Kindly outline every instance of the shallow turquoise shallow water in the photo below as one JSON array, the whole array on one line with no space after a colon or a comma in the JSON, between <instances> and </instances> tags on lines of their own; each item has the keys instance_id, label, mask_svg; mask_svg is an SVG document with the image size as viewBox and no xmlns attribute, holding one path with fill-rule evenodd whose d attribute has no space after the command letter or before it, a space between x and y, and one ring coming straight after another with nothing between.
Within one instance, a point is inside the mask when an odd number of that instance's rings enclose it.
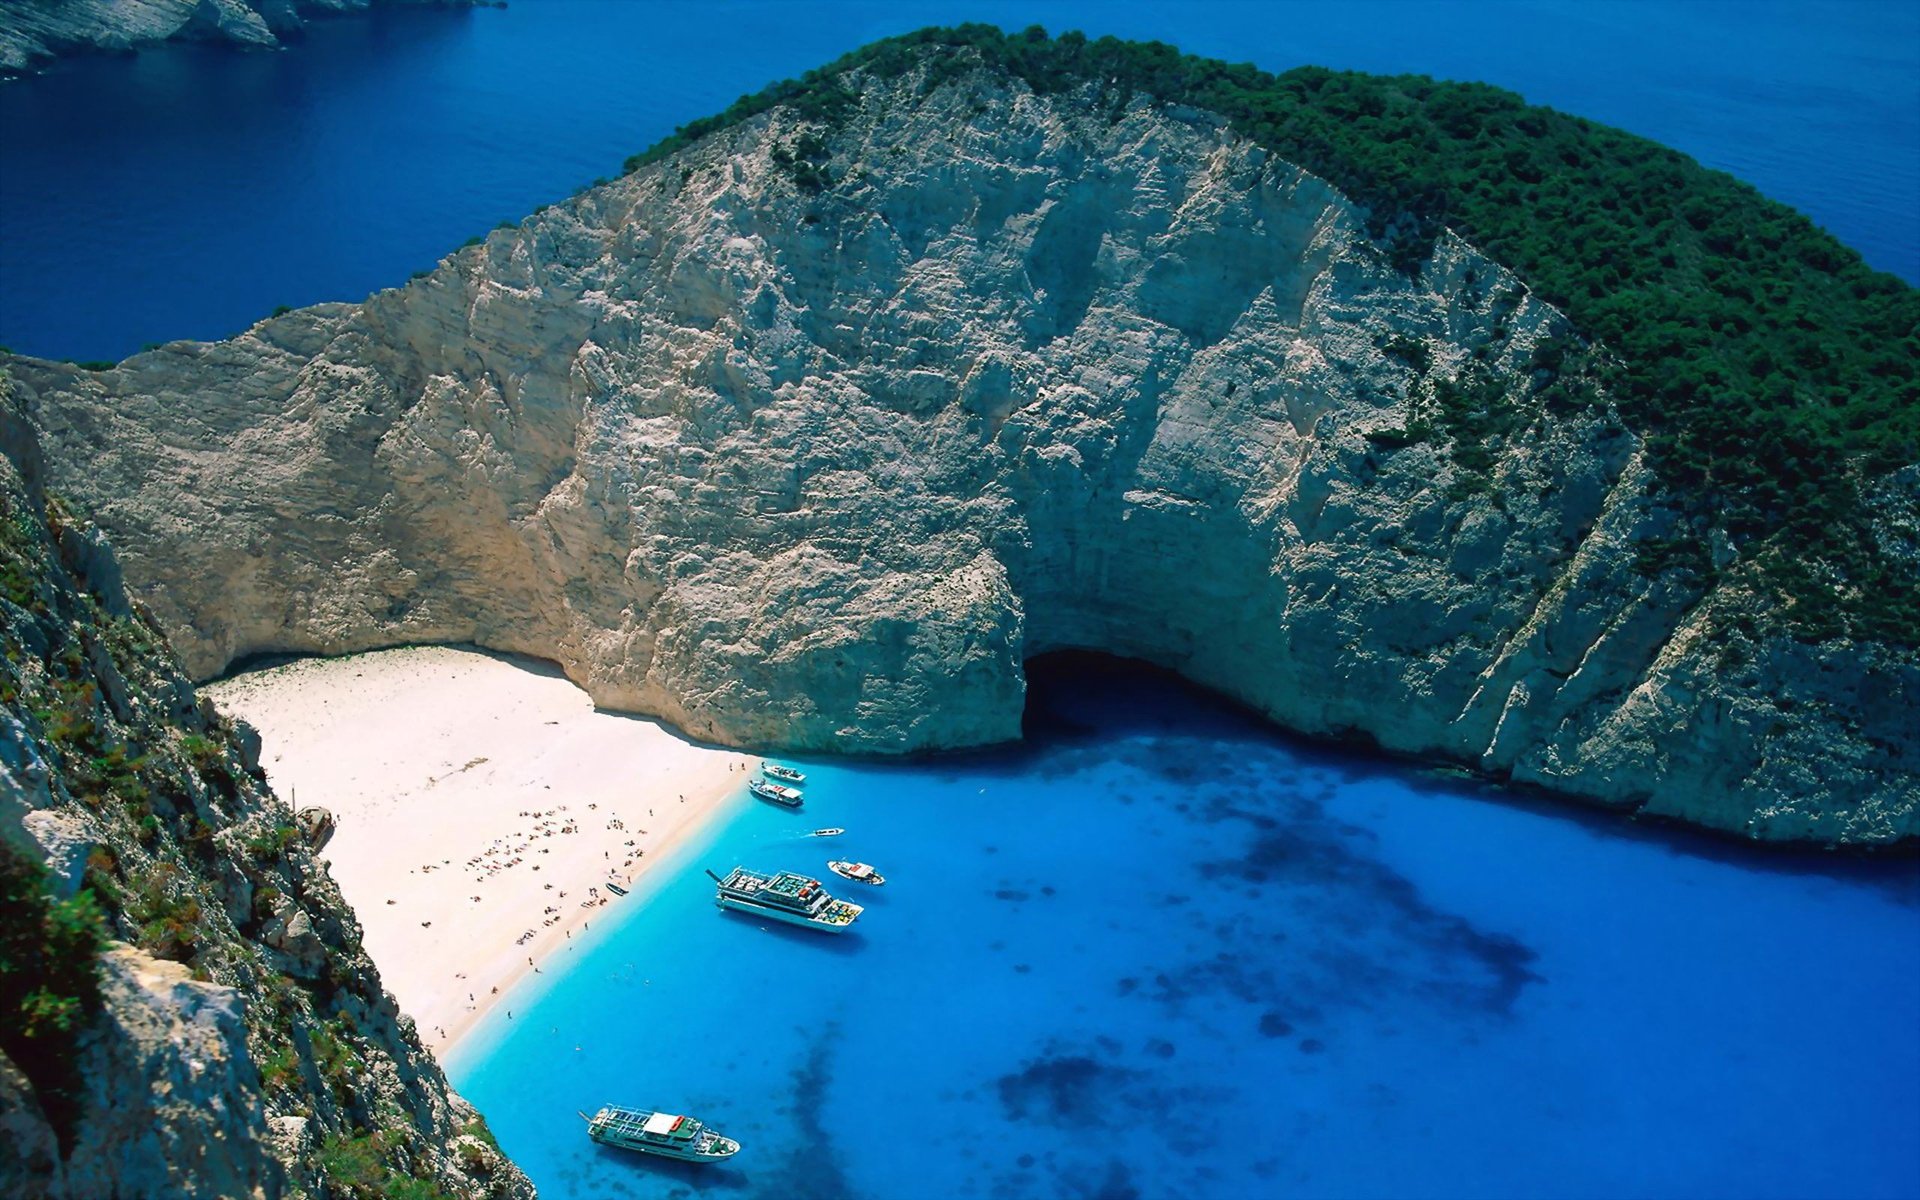
<instances>
[{"instance_id":1,"label":"shallow turquoise shallow water","mask_svg":"<svg viewBox=\"0 0 1920 1200\"><path fill-rule=\"evenodd\" d=\"M804 813L738 800L727 816L586 940L479 1030L449 1069L548 1198L701 1194L753 1197L1778 1196L1920 1195L1920 885L1913 867L1767 854L1554 807L1519 807L1403 772L1290 744L1204 698L1153 678L1100 671L1043 688L1035 740L1021 751L908 767L813 762ZM854 935L837 940L718 911L702 867L818 870L841 853L875 862L891 881L855 897L869 905ZM746 1145L734 1164L703 1170L592 1147L575 1113L609 1101L688 1109ZM850 832L826 843L797 835L828 823Z\"/></svg>"}]
</instances>

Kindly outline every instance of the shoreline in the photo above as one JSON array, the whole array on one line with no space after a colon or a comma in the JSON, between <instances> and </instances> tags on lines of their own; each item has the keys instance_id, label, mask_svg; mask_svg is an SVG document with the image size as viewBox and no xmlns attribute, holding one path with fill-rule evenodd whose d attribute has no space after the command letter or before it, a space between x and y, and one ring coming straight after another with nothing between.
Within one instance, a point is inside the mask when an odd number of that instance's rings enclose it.
<instances>
[{"instance_id":1,"label":"shoreline","mask_svg":"<svg viewBox=\"0 0 1920 1200\"><path fill-rule=\"evenodd\" d=\"M590 931L596 917L611 922L620 913L609 882L630 890L690 835L712 825L760 763L756 756L696 744L653 720L597 711L588 697L550 665L468 648L427 646L279 663L241 672L202 688L223 711L254 724L262 736L261 762L275 791L295 809L318 804L335 815L336 833L318 854L353 909L385 988L416 1025L421 1042L441 1060L517 987Z\"/></svg>"}]
</instances>

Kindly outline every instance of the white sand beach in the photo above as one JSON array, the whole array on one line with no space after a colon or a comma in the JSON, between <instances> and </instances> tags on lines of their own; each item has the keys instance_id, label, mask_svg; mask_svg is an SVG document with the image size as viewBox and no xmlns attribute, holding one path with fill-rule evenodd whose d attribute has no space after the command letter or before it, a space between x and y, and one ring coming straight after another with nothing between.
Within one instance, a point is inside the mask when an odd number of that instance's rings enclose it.
<instances>
[{"instance_id":1,"label":"white sand beach","mask_svg":"<svg viewBox=\"0 0 1920 1200\"><path fill-rule=\"evenodd\" d=\"M321 855L364 927L366 947L403 1010L416 1019L423 1042L442 1054L517 980L568 952L579 931L623 902L606 884L628 885L671 844L739 795L757 758L691 743L658 722L596 711L587 696L550 665L460 648L418 647L288 663L238 675L203 688L223 710L251 722L263 736L262 762L277 793L297 807L320 805L334 812L339 828Z\"/></svg>"}]
</instances>

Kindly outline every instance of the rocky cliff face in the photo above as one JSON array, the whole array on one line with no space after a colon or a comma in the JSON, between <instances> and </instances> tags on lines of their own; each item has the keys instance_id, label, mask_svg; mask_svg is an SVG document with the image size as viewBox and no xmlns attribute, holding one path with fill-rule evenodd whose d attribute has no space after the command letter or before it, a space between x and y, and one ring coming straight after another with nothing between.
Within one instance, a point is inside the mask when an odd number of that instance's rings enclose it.
<instances>
[{"instance_id":1,"label":"rocky cliff face","mask_svg":"<svg viewBox=\"0 0 1920 1200\"><path fill-rule=\"evenodd\" d=\"M0 1053L0 1194L50 1198L532 1196L525 1178L496 1151L480 1117L451 1090L360 948L358 927L334 884L300 838L291 811L260 782L257 737L201 702L142 607L129 602L110 546L43 492L40 453L0 376L0 614L8 652L0 683L0 850L47 861L59 892L90 886L106 905L115 946L101 958L102 1002L78 1034L71 1104L51 1104L46 1087Z\"/></svg>"},{"instance_id":2,"label":"rocky cliff face","mask_svg":"<svg viewBox=\"0 0 1920 1200\"><path fill-rule=\"evenodd\" d=\"M1026 656L1068 646L1163 663L1308 733L1364 736L1392 750L1454 759L1491 775L1766 838L1886 842L1920 833L1913 657L1870 645L1799 643L1740 631L1764 602L1727 583L1709 595L1651 567L1644 549L1670 531L1635 441L1572 357L1554 369L1566 323L1498 265L1448 237L1412 277L1390 266L1344 198L1196 112L1041 96L984 70L941 85L856 80L857 111L825 128L778 109L496 233L400 290L278 317L217 345L177 343L100 373L17 359L13 368L49 445L56 483L113 531L133 580L198 676L259 650L339 652L404 642L464 641L557 659L602 705L659 714L703 738L765 746L893 754L1017 737Z\"/></svg>"},{"instance_id":3,"label":"rocky cliff face","mask_svg":"<svg viewBox=\"0 0 1920 1200\"><path fill-rule=\"evenodd\" d=\"M378 4L432 3L464 7L473 0L11 0L0 8L0 78L32 70L50 60L75 53L128 50L140 45L173 40L218 42L251 47L275 47L317 15L363 10Z\"/></svg>"}]
</instances>

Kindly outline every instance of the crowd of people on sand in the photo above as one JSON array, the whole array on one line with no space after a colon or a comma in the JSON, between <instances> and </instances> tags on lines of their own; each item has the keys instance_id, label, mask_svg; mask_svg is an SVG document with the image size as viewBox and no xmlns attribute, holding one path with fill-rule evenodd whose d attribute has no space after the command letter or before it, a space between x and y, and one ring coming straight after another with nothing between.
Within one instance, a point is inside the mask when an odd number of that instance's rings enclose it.
<instances>
[{"instance_id":1,"label":"crowd of people on sand","mask_svg":"<svg viewBox=\"0 0 1920 1200\"><path fill-rule=\"evenodd\" d=\"M580 819L569 814L568 804L522 811L516 815L533 823L528 829L494 840L487 848L461 864L480 885L521 865L538 872L542 865L529 859L549 853L551 848L535 844L549 838L580 833ZM603 851L606 875L603 883L629 885L634 867L646 855L634 836L623 839L621 860L615 865L611 850ZM526 928L514 941L521 948L538 938L542 930L562 923L566 917L565 907L557 903L544 904L539 926ZM612 901L600 885L588 885L585 896L575 901L578 908L591 909L607 905ZM647 829L630 830L619 816L609 816L604 824L607 831L647 836ZM423 863L418 871L428 873L452 866L450 860ZM569 892L549 882L542 890L555 892L554 901L568 899ZM466 1008L470 1013L480 1007L477 992L469 992ZM478 904L484 899L484 891L470 894L470 902ZM542 973L533 956L526 961L535 974ZM433 1027L440 1040L448 1037L444 1027ZM748 764L729 765L729 770L748 771ZM498 996L500 987L493 985L489 995ZM599 804L589 803L586 808L597 812ZM571 940L571 928L562 932ZM582 929L590 928L590 922L582 922ZM466 980L463 972L454 978Z\"/></svg>"},{"instance_id":2,"label":"crowd of people on sand","mask_svg":"<svg viewBox=\"0 0 1920 1200\"><path fill-rule=\"evenodd\" d=\"M568 815L569 805L558 805L548 809L522 810L516 815L534 822L528 830L494 840L487 848L462 864L480 884L523 864L538 872L540 864L527 861L534 855L551 853L548 847L535 845L539 840L580 833L579 819ZM607 866L608 883L630 883L632 867L645 855L631 836L622 843L627 852L617 866ZM525 929L515 940L515 945L524 946L538 937L541 930L562 923L566 914L562 905L550 903L543 907L540 926ZM608 905L611 898L597 885L588 885L586 897L577 901L577 907L588 909ZM605 829L615 832L629 832L626 823L617 816L607 819ZM452 865L449 859L434 863L424 863L419 870L425 874ZM556 892L555 900L567 899L568 892L549 882L542 890ZM478 1007L476 994L469 992L468 1012ZM484 893L471 894L470 901L477 904L484 899ZM527 964L538 974L541 970L530 957ZM611 851L603 851L603 858L611 864ZM435 1027L436 1033L445 1038L445 1028ZM598 803L589 803L587 809L598 811ZM646 829L632 831L645 837ZM563 931L570 941L571 929ZM490 994L498 995L497 985Z\"/></svg>"},{"instance_id":3,"label":"crowd of people on sand","mask_svg":"<svg viewBox=\"0 0 1920 1200\"><path fill-rule=\"evenodd\" d=\"M528 832L513 837L498 838L484 851L468 860L464 866L479 878L484 880L526 862L530 853L549 854L550 848L533 846L536 840L579 833L579 826L574 818L559 815L568 811L568 805L560 805L548 810L522 810L517 816L532 819L536 822ZM530 869L539 870L539 864L534 863Z\"/></svg>"}]
</instances>

